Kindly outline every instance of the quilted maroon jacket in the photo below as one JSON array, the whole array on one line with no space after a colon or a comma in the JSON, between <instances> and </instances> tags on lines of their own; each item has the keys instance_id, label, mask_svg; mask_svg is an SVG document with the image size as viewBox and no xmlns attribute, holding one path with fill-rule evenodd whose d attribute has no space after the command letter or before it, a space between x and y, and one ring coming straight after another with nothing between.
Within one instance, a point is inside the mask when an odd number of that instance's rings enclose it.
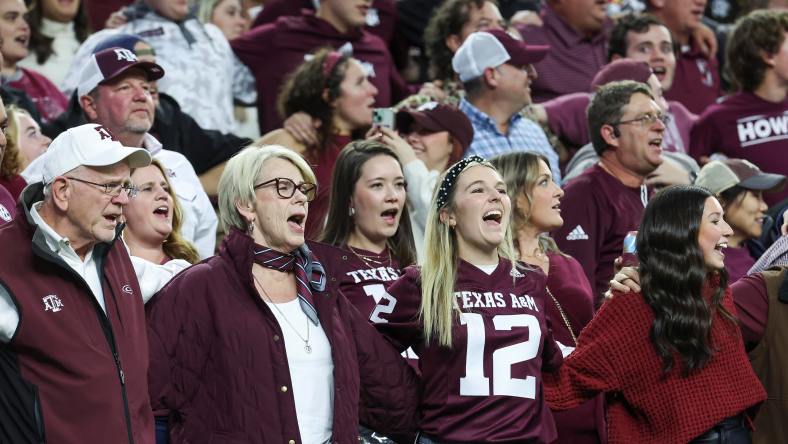
<instances>
[{"instance_id":1,"label":"quilted maroon jacket","mask_svg":"<svg viewBox=\"0 0 788 444\"><path fill-rule=\"evenodd\" d=\"M272 313L256 293L251 275L253 240L235 229L225 239L219 254L180 273L146 305L150 348L150 392L152 407L158 414L169 414L171 443L301 443L282 332ZM378 432L404 439L414 436L417 424L418 386L415 374L402 358L351 305L345 297L329 286L326 291L313 294L318 317L331 345L334 367L333 443L358 443L358 420Z\"/></svg>"}]
</instances>

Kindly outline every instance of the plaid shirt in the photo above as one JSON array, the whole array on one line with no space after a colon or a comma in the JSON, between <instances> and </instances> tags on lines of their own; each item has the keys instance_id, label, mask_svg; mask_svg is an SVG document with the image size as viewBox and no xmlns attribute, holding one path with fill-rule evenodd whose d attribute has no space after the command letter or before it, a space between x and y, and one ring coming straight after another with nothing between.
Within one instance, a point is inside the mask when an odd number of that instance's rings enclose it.
<instances>
[{"instance_id":1,"label":"plaid shirt","mask_svg":"<svg viewBox=\"0 0 788 444\"><path fill-rule=\"evenodd\" d=\"M750 275L761 272L775 266L788 266L788 236L781 236L765 251L754 265L750 269L747 274Z\"/></svg>"},{"instance_id":2,"label":"plaid shirt","mask_svg":"<svg viewBox=\"0 0 788 444\"><path fill-rule=\"evenodd\" d=\"M558 155L549 142L542 128L536 123L524 117L519 113L512 116L509 122L509 130L507 135L502 134L498 129L495 121L463 98L460 103L459 109L464 112L471 122L474 130L474 135L471 145L465 153L465 157L476 155L488 159L500 154L504 154L514 151L525 151L543 155L548 159L554 180L560 184L561 178Z\"/></svg>"}]
</instances>

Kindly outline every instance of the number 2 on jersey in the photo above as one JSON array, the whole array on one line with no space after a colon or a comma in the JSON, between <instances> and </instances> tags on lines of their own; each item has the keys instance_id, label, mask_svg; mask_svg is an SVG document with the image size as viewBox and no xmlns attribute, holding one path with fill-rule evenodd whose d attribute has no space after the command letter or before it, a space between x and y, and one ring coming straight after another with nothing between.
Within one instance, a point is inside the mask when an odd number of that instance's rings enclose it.
<instances>
[{"instance_id":1,"label":"number 2 on jersey","mask_svg":"<svg viewBox=\"0 0 788 444\"><path fill-rule=\"evenodd\" d=\"M383 284L374 284L370 285L365 285L363 288L366 295L372 297L376 304L375 308L370 316L370 320L374 323L387 323L387 320L379 317L381 313L387 314L392 313L397 302L394 297L387 293Z\"/></svg>"},{"instance_id":2,"label":"number 2 on jersey","mask_svg":"<svg viewBox=\"0 0 788 444\"><path fill-rule=\"evenodd\" d=\"M507 330L524 327L528 329L528 340L498 349L492 352L493 379L492 384L492 395L499 395L534 399L536 392L536 380L534 376L528 376L524 379L511 377L511 368L514 364L532 359L537 356L541 339L541 330L538 319L532 315L524 314L515 315L496 315L491 319L496 330ZM484 351L486 338L484 320L480 313L461 313L460 318L461 324L467 325L466 375L460 379L460 396L490 396L490 378L484 375Z\"/></svg>"}]
</instances>

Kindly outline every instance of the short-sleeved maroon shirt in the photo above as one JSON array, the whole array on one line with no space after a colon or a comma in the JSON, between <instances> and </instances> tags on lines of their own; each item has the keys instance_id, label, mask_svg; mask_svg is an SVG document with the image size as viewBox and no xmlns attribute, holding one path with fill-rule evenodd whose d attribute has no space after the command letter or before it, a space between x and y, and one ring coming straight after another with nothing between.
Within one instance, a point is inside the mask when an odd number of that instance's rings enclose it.
<instances>
[{"instance_id":1,"label":"short-sleeved maroon shirt","mask_svg":"<svg viewBox=\"0 0 788 444\"><path fill-rule=\"evenodd\" d=\"M681 102L691 113L700 114L720 97L721 91L718 62L713 57L709 59L701 53L700 49L694 44L689 47L683 49L676 61L675 77L671 88L665 92L665 99Z\"/></svg>"},{"instance_id":2,"label":"short-sleeved maroon shirt","mask_svg":"<svg viewBox=\"0 0 788 444\"><path fill-rule=\"evenodd\" d=\"M554 341L545 312L545 276L540 269L513 269L508 261L502 259L490 276L472 264L462 261L458 265L454 302L461 313L453 326L453 346L449 348L424 343L423 326L419 316L421 301L420 273L417 267L407 267L402 277L389 287L388 292L396 302L392 313L380 315L389 322L374 324L400 351L411 346L418 355L422 377L421 432L439 441L458 443L551 443L556 437L553 419L544 401L541 381L542 373L561 364L561 353Z\"/></svg>"},{"instance_id":3,"label":"short-sleeved maroon shirt","mask_svg":"<svg viewBox=\"0 0 788 444\"><path fill-rule=\"evenodd\" d=\"M564 225L553 233L553 238L563 252L575 258L582 266L593 288L597 307L609 285L609 281L613 276L613 262L622 252L623 240L629 231L637 230L645 207L644 203L641 199L641 189L628 187L596 164L566 184L561 206Z\"/></svg>"},{"instance_id":4,"label":"short-sleeved maroon shirt","mask_svg":"<svg viewBox=\"0 0 788 444\"><path fill-rule=\"evenodd\" d=\"M700 117L692 129L691 138L690 154L697 159L719 152L730 158L747 159L765 172L781 174L788 174L788 99L778 103L767 101L750 92L740 92L725 98L722 102L712 105ZM765 193L764 198L768 205L772 205L788 197L788 186L783 191L776 193Z\"/></svg>"}]
</instances>

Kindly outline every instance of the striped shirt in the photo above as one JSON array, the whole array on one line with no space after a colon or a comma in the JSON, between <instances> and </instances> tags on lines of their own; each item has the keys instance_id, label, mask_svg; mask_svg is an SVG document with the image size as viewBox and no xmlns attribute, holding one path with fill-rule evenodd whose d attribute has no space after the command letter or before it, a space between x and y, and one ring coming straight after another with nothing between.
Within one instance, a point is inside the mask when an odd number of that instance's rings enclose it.
<instances>
[{"instance_id":1,"label":"striped shirt","mask_svg":"<svg viewBox=\"0 0 788 444\"><path fill-rule=\"evenodd\" d=\"M501 133L493 119L463 98L460 103L459 109L464 112L471 122L474 130L474 135L471 145L465 153L465 157L476 155L488 159L495 156L515 151L525 151L543 155L548 159L554 180L560 184L561 176L559 165L559 158L557 153L549 142L542 128L536 123L524 117L519 113L513 115L510 119L508 125L508 134Z\"/></svg>"}]
</instances>

